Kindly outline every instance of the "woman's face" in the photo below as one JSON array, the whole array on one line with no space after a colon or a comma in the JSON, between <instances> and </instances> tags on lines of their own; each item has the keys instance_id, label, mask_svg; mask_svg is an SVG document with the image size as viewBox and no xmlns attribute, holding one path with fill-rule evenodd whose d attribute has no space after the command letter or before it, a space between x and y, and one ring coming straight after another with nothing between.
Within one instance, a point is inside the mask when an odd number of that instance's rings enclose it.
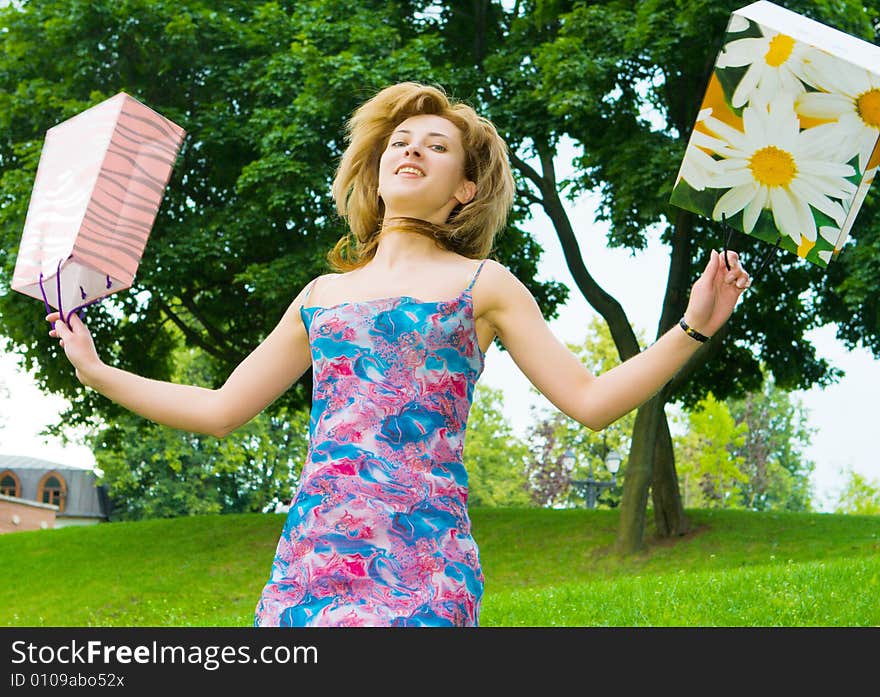
<instances>
[{"instance_id":1,"label":"woman's face","mask_svg":"<svg viewBox=\"0 0 880 697\"><path fill-rule=\"evenodd\" d=\"M413 217L437 223L445 223L454 207L471 201L476 191L476 185L465 178L464 171L465 157L459 129L450 121L440 116L425 114L411 117L402 122L391 135L380 160L379 171L379 194L385 203L385 217L402 216Z\"/></svg>"}]
</instances>

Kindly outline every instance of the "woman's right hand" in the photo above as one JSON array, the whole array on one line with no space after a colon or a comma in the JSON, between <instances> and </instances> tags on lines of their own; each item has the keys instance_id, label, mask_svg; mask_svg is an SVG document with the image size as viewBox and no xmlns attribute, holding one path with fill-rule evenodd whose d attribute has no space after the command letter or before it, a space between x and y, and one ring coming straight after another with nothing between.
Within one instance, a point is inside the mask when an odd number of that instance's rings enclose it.
<instances>
[{"instance_id":1,"label":"woman's right hand","mask_svg":"<svg viewBox=\"0 0 880 697\"><path fill-rule=\"evenodd\" d=\"M83 384L88 384L88 376L94 372L102 363L97 353L92 336L86 326L74 312L70 317L70 326L68 327L61 317L60 313L56 311L46 316L46 320L53 326L48 336L60 338L60 344L69 360L76 370L76 377Z\"/></svg>"}]
</instances>

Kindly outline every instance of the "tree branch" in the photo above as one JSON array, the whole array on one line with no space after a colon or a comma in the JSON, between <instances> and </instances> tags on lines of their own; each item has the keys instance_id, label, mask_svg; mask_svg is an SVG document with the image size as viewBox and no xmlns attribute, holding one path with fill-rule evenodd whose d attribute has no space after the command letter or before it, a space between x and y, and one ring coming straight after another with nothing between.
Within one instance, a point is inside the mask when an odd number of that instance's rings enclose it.
<instances>
[{"instance_id":1,"label":"tree branch","mask_svg":"<svg viewBox=\"0 0 880 697\"><path fill-rule=\"evenodd\" d=\"M202 349L208 354L226 361L234 362L236 359L225 352L218 349L216 345L206 342L201 335L184 322L172 309L168 303L159 294L153 294L160 306L167 316L181 331L188 340L194 345Z\"/></svg>"},{"instance_id":2,"label":"tree branch","mask_svg":"<svg viewBox=\"0 0 880 697\"><path fill-rule=\"evenodd\" d=\"M671 244L672 246L666 291L663 302L657 333L657 339L677 322L687 306L689 291L688 283L692 249L691 241L694 223L694 214L680 208L676 216Z\"/></svg>"},{"instance_id":3,"label":"tree branch","mask_svg":"<svg viewBox=\"0 0 880 697\"><path fill-rule=\"evenodd\" d=\"M511 151L509 157L515 166L525 177L533 182L544 195L546 183L541 175L523 160Z\"/></svg>"},{"instance_id":4,"label":"tree branch","mask_svg":"<svg viewBox=\"0 0 880 697\"><path fill-rule=\"evenodd\" d=\"M585 266L576 236L557 190L552 148L547 143L535 143L544 174L539 174L527 164L515 157L514 161L527 177L536 183L543 195L542 205L546 213L551 220L561 244L567 265L579 290L588 302L607 322L621 360L625 360L641 351L640 346L625 312L619 302L602 288L594 279Z\"/></svg>"},{"instance_id":5,"label":"tree branch","mask_svg":"<svg viewBox=\"0 0 880 697\"><path fill-rule=\"evenodd\" d=\"M517 188L517 194L522 197L526 199L531 203L543 206L543 200L528 190L523 188Z\"/></svg>"},{"instance_id":6,"label":"tree branch","mask_svg":"<svg viewBox=\"0 0 880 697\"><path fill-rule=\"evenodd\" d=\"M549 184L552 182L554 191L556 190L556 180L555 167L553 159L554 151L545 143L541 143L538 148L538 153L541 164L543 176L542 179Z\"/></svg>"},{"instance_id":7,"label":"tree branch","mask_svg":"<svg viewBox=\"0 0 880 697\"><path fill-rule=\"evenodd\" d=\"M196 320L198 320L210 337L219 345L224 345L227 347L228 355L233 356L238 359L241 358L230 344L227 334L219 330L202 315L193 301L190 295L184 294L180 299L181 303Z\"/></svg>"}]
</instances>

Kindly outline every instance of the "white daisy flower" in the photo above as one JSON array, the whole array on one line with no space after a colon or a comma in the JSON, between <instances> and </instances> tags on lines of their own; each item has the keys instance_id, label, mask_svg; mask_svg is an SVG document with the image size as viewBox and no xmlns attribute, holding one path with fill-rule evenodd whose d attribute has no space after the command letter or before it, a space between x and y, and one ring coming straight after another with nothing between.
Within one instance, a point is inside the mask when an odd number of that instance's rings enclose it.
<instances>
[{"instance_id":1,"label":"white daisy flower","mask_svg":"<svg viewBox=\"0 0 880 697\"><path fill-rule=\"evenodd\" d=\"M818 251L818 255L826 264L833 260L840 252L846 241L847 235L841 239L841 231L838 227L830 226L821 226L818 233L827 241L834 245L834 250Z\"/></svg>"},{"instance_id":2,"label":"white daisy flower","mask_svg":"<svg viewBox=\"0 0 880 697\"><path fill-rule=\"evenodd\" d=\"M699 130L695 127L691 134L676 184L683 178L691 188L701 191L710 186L717 173L717 161L705 152L704 148L714 152L725 147L725 143ZM713 113L711 108L707 108L700 111L696 120L697 125L702 122Z\"/></svg>"},{"instance_id":3,"label":"white daisy flower","mask_svg":"<svg viewBox=\"0 0 880 697\"><path fill-rule=\"evenodd\" d=\"M836 246L840 235L840 228L832 226L821 226L819 229L819 234L827 241Z\"/></svg>"},{"instance_id":4,"label":"white daisy flower","mask_svg":"<svg viewBox=\"0 0 880 697\"><path fill-rule=\"evenodd\" d=\"M810 206L825 213L839 225L843 224L847 213L838 199L851 199L857 188L845 178L854 174L853 167L829 159L836 146L832 131L822 126L801 131L790 95L782 94L765 106L748 106L743 111L744 133L711 116L704 119L705 126L727 144L717 152L725 158L716 163L718 173L711 184L715 188L730 188L719 199L712 213L714 219L729 218L743 210L743 228L746 233L751 233L763 208L771 210L775 224L780 233L789 236L800 248L803 237L815 244L818 229Z\"/></svg>"},{"instance_id":5,"label":"white daisy flower","mask_svg":"<svg viewBox=\"0 0 880 697\"><path fill-rule=\"evenodd\" d=\"M748 19L740 15L732 14L728 24L727 31L729 33L740 33L748 29L749 25Z\"/></svg>"},{"instance_id":6,"label":"white daisy flower","mask_svg":"<svg viewBox=\"0 0 880 697\"><path fill-rule=\"evenodd\" d=\"M804 78L809 84L824 92L810 92L799 95L795 102L795 110L803 116L836 121L841 142L839 159L847 161L857 154L859 158L859 171L864 173L880 134L880 76L836 58L817 49L813 49L808 52L804 66Z\"/></svg>"},{"instance_id":7,"label":"white daisy flower","mask_svg":"<svg viewBox=\"0 0 880 697\"><path fill-rule=\"evenodd\" d=\"M806 89L800 79L803 68L803 59L807 46L789 36L758 25L763 35L759 37L737 39L726 44L718 58L716 66L721 68L749 66L736 88L731 101L735 108L741 107L754 98L765 103L769 101L782 91L794 95L801 93Z\"/></svg>"},{"instance_id":8,"label":"white daisy flower","mask_svg":"<svg viewBox=\"0 0 880 697\"><path fill-rule=\"evenodd\" d=\"M830 263L833 257L834 253L828 249L824 251L818 251L818 255L821 260L825 262L826 265Z\"/></svg>"}]
</instances>

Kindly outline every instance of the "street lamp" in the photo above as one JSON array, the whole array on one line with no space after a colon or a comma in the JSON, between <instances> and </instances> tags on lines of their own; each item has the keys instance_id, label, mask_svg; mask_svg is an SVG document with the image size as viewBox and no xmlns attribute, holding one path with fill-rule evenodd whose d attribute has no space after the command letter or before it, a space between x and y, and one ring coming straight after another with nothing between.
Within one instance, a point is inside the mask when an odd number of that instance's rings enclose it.
<instances>
[{"instance_id":1,"label":"street lamp","mask_svg":"<svg viewBox=\"0 0 880 697\"><path fill-rule=\"evenodd\" d=\"M605 466L612 476L612 486L616 486L616 475L619 470L620 465L622 461L622 457L616 450L612 450L605 455Z\"/></svg>"},{"instance_id":2,"label":"street lamp","mask_svg":"<svg viewBox=\"0 0 880 697\"><path fill-rule=\"evenodd\" d=\"M584 480L571 480L571 485L585 498L587 507L591 509L595 508L600 494L604 490L616 487L616 476L622 461L622 456L615 450L608 451L604 431L603 434L604 464L613 477L611 481L598 480L594 478L592 463L590 461L588 478ZM569 448L564 454L562 459L563 465L568 472L573 472L576 461L576 454Z\"/></svg>"},{"instance_id":3,"label":"street lamp","mask_svg":"<svg viewBox=\"0 0 880 697\"><path fill-rule=\"evenodd\" d=\"M563 455L562 462L564 469L569 473L573 472L576 461L576 457L573 451L569 447Z\"/></svg>"}]
</instances>

